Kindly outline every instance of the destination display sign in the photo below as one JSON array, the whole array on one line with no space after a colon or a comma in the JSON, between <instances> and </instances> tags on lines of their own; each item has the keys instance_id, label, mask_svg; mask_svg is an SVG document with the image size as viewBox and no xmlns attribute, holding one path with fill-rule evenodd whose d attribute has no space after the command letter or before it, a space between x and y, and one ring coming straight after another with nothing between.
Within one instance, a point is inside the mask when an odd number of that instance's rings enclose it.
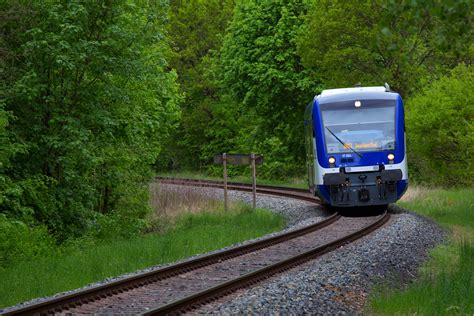
<instances>
[{"instance_id":1,"label":"destination display sign","mask_svg":"<svg viewBox=\"0 0 474 316\"><path fill-rule=\"evenodd\" d=\"M251 163L251 155L249 154L226 154L226 160L227 164L232 165L250 165ZM221 155L218 155L214 156L214 164L223 164L223 156ZM259 155L255 155L255 164L262 164L263 162L263 156Z\"/></svg>"}]
</instances>

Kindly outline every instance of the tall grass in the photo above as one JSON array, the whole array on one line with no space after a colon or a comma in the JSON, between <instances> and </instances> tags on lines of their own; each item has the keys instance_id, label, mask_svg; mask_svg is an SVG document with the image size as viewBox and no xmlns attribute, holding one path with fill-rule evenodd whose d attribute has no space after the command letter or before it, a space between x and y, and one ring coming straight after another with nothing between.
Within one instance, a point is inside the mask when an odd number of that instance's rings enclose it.
<instances>
[{"instance_id":1,"label":"tall grass","mask_svg":"<svg viewBox=\"0 0 474 316\"><path fill-rule=\"evenodd\" d=\"M399 202L401 206L409 209L433 219L442 225L449 228L455 226L461 226L470 230L474 230L474 189L454 189L450 190L440 189L431 189L419 187L411 188L407 193L408 197ZM472 234L467 234L472 237Z\"/></svg>"},{"instance_id":2,"label":"tall grass","mask_svg":"<svg viewBox=\"0 0 474 316\"><path fill-rule=\"evenodd\" d=\"M434 266L424 272L423 276L413 285L407 289L401 292L394 292L389 289L379 289L379 292L371 304L371 310L377 314L411 314L416 315L463 314L470 314L474 313L474 274L472 265L474 261L474 248L472 244L466 243L461 243L454 246L459 256L456 261L448 265L442 265Z\"/></svg>"},{"instance_id":3,"label":"tall grass","mask_svg":"<svg viewBox=\"0 0 474 316\"><path fill-rule=\"evenodd\" d=\"M83 244L55 250L29 261L23 261L11 266L0 268L0 308L36 297L50 295L63 291L83 286L89 283L154 265L170 262L196 254L220 248L238 242L258 237L283 228L285 223L283 218L268 211L260 209L254 210L243 204L233 203L229 212L224 212L218 202L190 192L180 199L171 192L171 197L167 195L166 190L160 190L155 194L154 207L162 204L167 206L165 212L157 208L153 221L165 223L157 229L150 229L155 232L129 239L97 241L91 240L83 240ZM192 205L193 198L201 200L201 207L190 210L187 207ZM216 205L215 209L206 207Z\"/></svg>"},{"instance_id":4,"label":"tall grass","mask_svg":"<svg viewBox=\"0 0 474 316\"><path fill-rule=\"evenodd\" d=\"M218 210L222 205L221 201L216 194L216 196L210 196L205 188L182 186L166 185L162 185L159 183L152 183L150 186L150 201L153 211L153 218L161 218L165 217L174 218L180 215L190 213L198 213L204 210Z\"/></svg>"},{"instance_id":5,"label":"tall grass","mask_svg":"<svg viewBox=\"0 0 474 316\"><path fill-rule=\"evenodd\" d=\"M383 314L413 314L422 315L465 314L474 314L474 189L443 190L439 189L418 189L412 191L404 201L400 202L401 206L430 217L451 231L451 238L447 244L436 247L431 254L432 258L420 271L420 277L415 283L402 290L395 290L384 287L379 288L373 296L368 308L370 313Z\"/></svg>"}]
</instances>

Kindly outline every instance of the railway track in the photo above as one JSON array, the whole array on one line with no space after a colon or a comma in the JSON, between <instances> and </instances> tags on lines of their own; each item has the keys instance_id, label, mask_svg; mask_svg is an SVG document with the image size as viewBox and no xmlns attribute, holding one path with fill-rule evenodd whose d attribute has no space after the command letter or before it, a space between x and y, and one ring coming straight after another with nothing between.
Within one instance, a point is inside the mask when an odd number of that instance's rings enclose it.
<instances>
[{"instance_id":1,"label":"railway track","mask_svg":"<svg viewBox=\"0 0 474 316\"><path fill-rule=\"evenodd\" d=\"M307 189L289 188L277 186L263 185L257 185L257 193L273 195L283 197L288 197L320 204L322 203L318 198L312 195ZM224 183L220 181L208 180L184 179L156 177L156 179L162 183L167 184L184 185L188 186L207 187L222 188ZM247 192L252 192L252 186L251 184L235 182L228 182L228 189Z\"/></svg>"},{"instance_id":2,"label":"railway track","mask_svg":"<svg viewBox=\"0 0 474 316\"><path fill-rule=\"evenodd\" d=\"M373 217L347 218L335 213L323 221L255 242L197 258L106 284L63 295L34 304L3 312L4 315L49 314L133 314L160 315L190 312L209 302L261 281L364 236L381 226L388 220L390 214L386 213ZM296 198L309 195L302 190L292 189L285 192L285 196ZM285 188L266 187L261 189L276 195ZM161 182L183 185L184 180L174 181L166 179ZM194 185L209 186L219 183L200 183ZM233 186L245 189L246 184L232 184ZM187 182L188 186L197 181Z\"/></svg>"}]
</instances>

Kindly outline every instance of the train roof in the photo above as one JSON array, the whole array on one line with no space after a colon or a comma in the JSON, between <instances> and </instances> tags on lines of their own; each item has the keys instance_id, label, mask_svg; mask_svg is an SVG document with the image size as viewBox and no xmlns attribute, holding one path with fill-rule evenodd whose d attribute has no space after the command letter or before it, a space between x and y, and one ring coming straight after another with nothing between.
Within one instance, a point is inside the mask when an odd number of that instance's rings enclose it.
<instances>
[{"instance_id":1,"label":"train roof","mask_svg":"<svg viewBox=\"0 0 474 316\"><path fill-rule=\"evenodd\" d=\"M354 100L380 99L389 100L396 100L399 94L391 91L388 85L384 86L364 87L341 88L323 90L320 95L314 97L321 103L328 103L341 101Z\"/></svg>"}]
</instances>

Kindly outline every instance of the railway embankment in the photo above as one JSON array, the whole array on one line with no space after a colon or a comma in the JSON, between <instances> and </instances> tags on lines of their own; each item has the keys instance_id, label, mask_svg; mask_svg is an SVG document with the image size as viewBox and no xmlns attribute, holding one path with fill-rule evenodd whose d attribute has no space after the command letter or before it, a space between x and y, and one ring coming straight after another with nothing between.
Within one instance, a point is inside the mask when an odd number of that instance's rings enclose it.
<instances>
[{"instance_id":1,"label":"railway embankment","mask_svg":"<svg viewBox=\"0 0 474 316\"><path fill-rule=\"evenodd\" d=\"M474 314L474 192L472 188L462 189L431 189L420 187L412 187L404 199L398 203L402 207L432 220L441 225L447 233L447 241L430 251L430 257L418 271L416 280L408 284L401 282L404 286L394 287L389 284L384 284L374 291L367 310L375 314L420 314L424 315L443 314L455 314L470 315Z\"/></svg>"},{"instance_id":2,"label":"railway embankment","mask_svg":"<svg viewBox=\"0 0 474 316\"><path fill-rule=\"evenodd\" d=\"M262 209L253 212L247 205L240 203L232 203L229 213L224 213L222 204L220 200L184 189L177 191L165 191L155 187L153 193L155 211L149 219L148 233L127 239L121 238L113 238L102 240L83 238L70 245L54 248L42 254L0 269L0 309L24 301L37 301L60 292L66 292L89 285L105 284L138 270L164 264L254 238L281 230L285 225L285 218Z\"/></svg>"},{"instance_id":3,"label":"railway embankment","mask_svg":"<svg viewBox=\"0 0 474 316\"><path fill-rule=\"evenodd\" d=\"M237 312L259 314L304 314L318 312L325 314L331 314L340 312L357 313L364 311L367 301L375 287L382 285L398 286L401 279L405 282L414 280L418 274L419 267L428 259L430 250L446 239L446 232L438 225L431 220L396 206L391 208L392 218L389 223L372 234L315 260L295 268L283 274L276 276L261 284L246 290L240 291L202 308L197 312L221 314ZM258 205L283 215L293 225L303 224L315 220L326 212L322 206L311 206L302 202L266 196L258 198ZM251 203L251 197L248 193L235 191L230 194L233 199L238 199ZM220 195L220 190L207 189L211 194Z\"/></svg>"},{"instance_id":4,"label":"railway embankment","mask_svg":"<svg viewBox=\"0 0 474 316\"><path fill-rule=\"evenodd\" d=\"M369 310L379 311L377 303L386 299L379 295L378 300L374 298L374 293L389 293L393 296L393 289L412 283L418 277L424 277L418 270L429 257L431 249L446 240L447 230L442 228L431 220L408 211L405 208L415 207L422 195L418 194L416 198L403 203L404 208L391 206L392 217L387 224L370 235L290 270L274 276L247 289L240 290L203 307L197 311L204 313L233 313L237 312L262 314L273 313L334 313L338 312L357 313ZM306 202L285 198L263 195L259 195L257 206L269 209L277 215L286 219L289 230L323 220L330 214L322 207ZM189 188L199 195L210 196L217 200L222 194L221 190L213 188ZM229 193L232 200L250 203L251 197L250 193L233 191ZM116 277L91 285L95 286L119 280L131 274ZM168 192L179 192L180 188L175 185L166 185ZM445 207L451 203L442 203L440 211ZM144 271L150 271L162 266L155 266ZM245 241L235 246L253 242ZM198 255L187 259L198 258L203 255ZM223 249L212 251L218 253ZM445 242L442 247L448 247Z\"/></svg>"}]
</instances>

